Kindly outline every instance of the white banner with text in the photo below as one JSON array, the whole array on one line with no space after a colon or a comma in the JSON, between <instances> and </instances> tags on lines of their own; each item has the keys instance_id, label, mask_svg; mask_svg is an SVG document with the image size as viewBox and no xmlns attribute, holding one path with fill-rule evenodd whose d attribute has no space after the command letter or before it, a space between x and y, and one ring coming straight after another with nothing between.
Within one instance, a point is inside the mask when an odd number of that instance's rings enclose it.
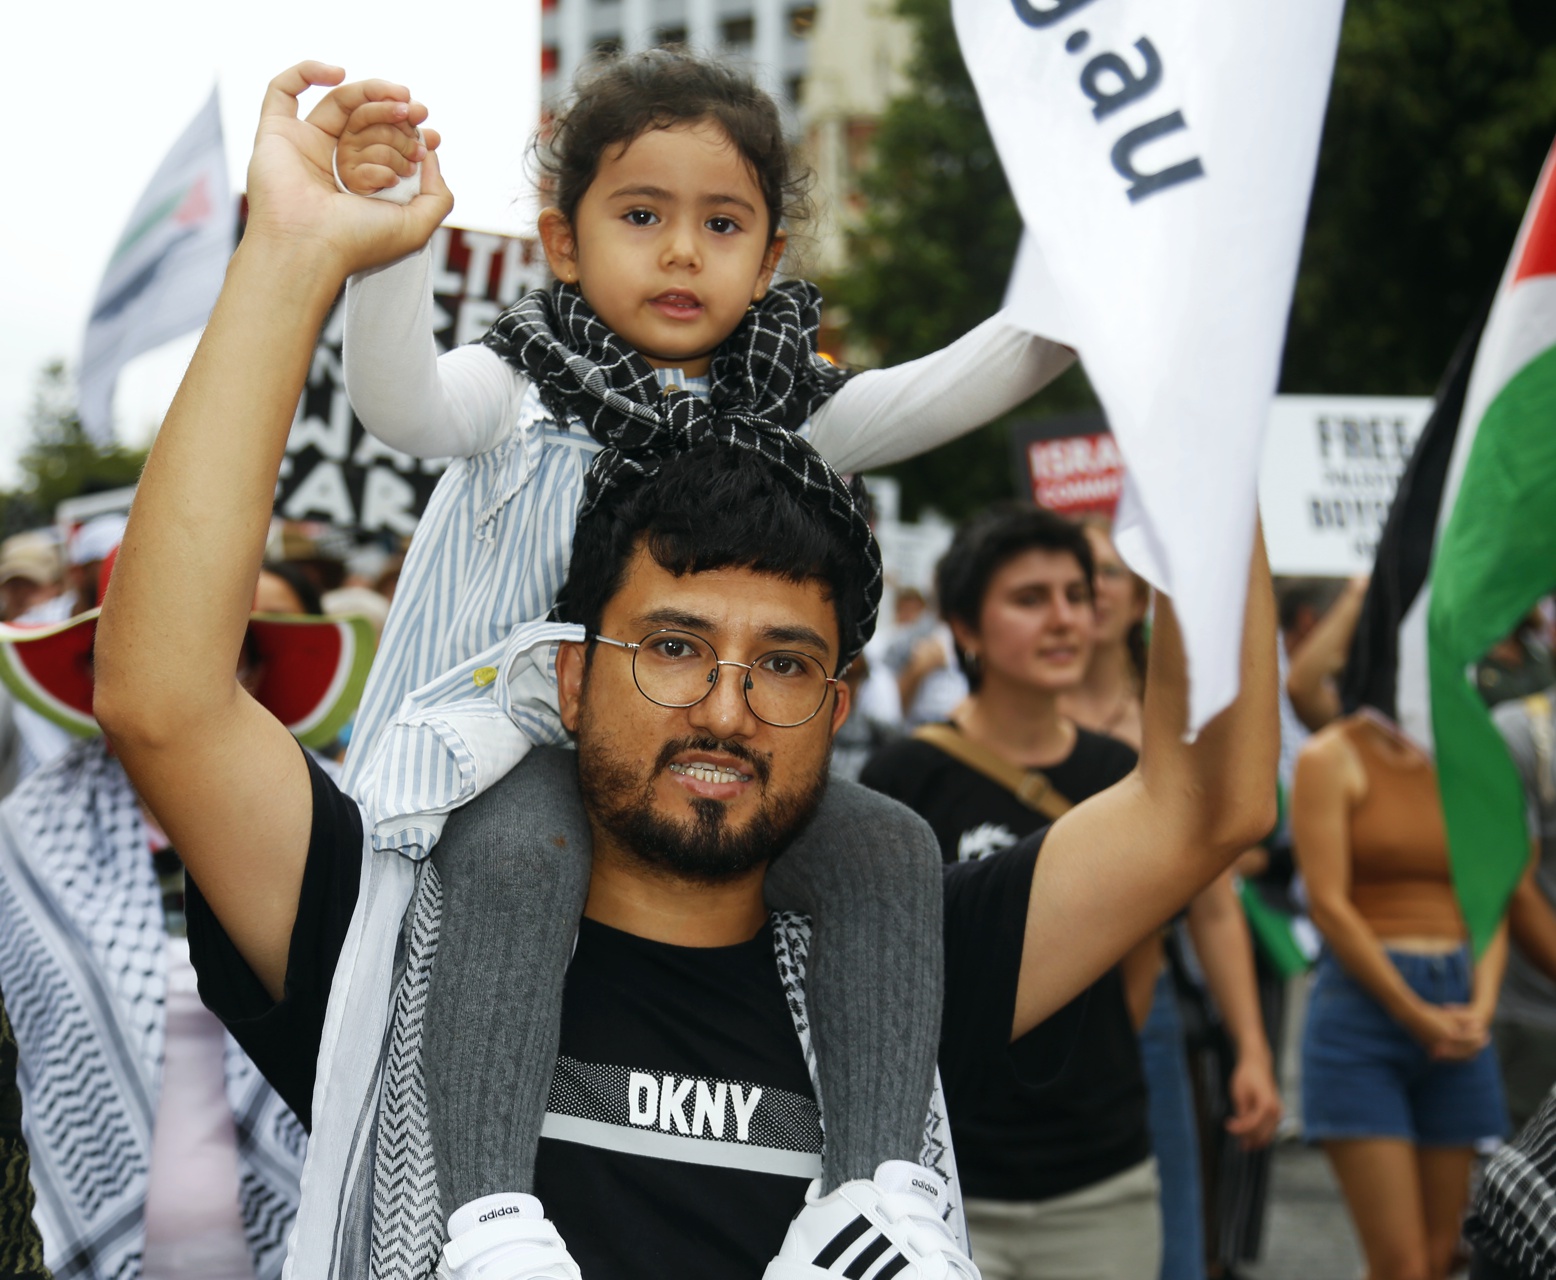
<instances>
[{"instance_id":1,"label":"white banner with text","mask_svg":"<svg viewBox=\"0 0 1556 1280\"><path fill-rule=\"evenodd\" d=\"M1274 394L1340 23L1343 0L952 0L958 38L1027 230L1007 300L1020 324L1077 349L1112 426L1128 473L1119 510L1118 546L1134 568L1174 598L1185 636L1191 676L1190 729L1198 728L1236 696L1241 623L1262 431Z\"/></svg>"}]
</instances>

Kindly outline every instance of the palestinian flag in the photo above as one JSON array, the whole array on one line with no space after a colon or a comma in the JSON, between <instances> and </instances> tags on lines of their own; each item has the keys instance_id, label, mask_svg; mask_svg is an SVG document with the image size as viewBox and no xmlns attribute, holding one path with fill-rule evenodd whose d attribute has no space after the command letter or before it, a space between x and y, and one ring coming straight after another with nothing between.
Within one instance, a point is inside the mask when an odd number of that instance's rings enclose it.
<instances>
[{"instance_id":1,"label":"palestinian flag","mask_svg":"<svg viewBox=\"0 0 1556 1280\"><path fill-rule=\"evenodd\" d=\"M1512 761L1470 677L1470 666L1510 632L1535 603L1556 586L1556 153L1548 158L1470 363L1461 350L1395 500L1383 537L1346 684L1346 706L1368 704L1394 716L1413 738L1434 747L1456 889L1477 953L1490 941L1529 855L1523 792Z\"/></svg>"},{"instance_id":2,"label":"palestinian flag","mask_svg":"<svg viewBox=\"0 0 1556 1280\"><path fill-rule=\"evenodd\" d=\"M214 88L209 99L160 165L130 215L129 221L104 271L84 335L79 375L79 410L82 427L92 440L103 445L113 440L113 398L120 370L133 358L205 325L218 294L235 244L236 221L229 191L218 96Z\"/></svg>"}]
</instances>

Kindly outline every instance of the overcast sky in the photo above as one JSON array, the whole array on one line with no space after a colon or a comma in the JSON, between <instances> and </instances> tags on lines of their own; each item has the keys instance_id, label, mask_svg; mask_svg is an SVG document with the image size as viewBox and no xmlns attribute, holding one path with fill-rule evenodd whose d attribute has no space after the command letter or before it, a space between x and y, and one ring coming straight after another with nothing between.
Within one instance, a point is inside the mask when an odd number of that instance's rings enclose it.
<instances>
[{"instance_id":1,"label":"overcast sky","mask_svg":"<svg viewBox=\"0 0 1556 1280\"><path fill-rule=\"evenodd\" d=\"M15 458L27 440L26 416L39 368L51 358L77 359L83 326L104 265L138 197L165 153L218 84L232 189L239 193L264 85L278 70L309 57L344 65L349 76L381 76L405 82L432 110L429 122L443 131L442 170L456 197L453 225L509 232L523 231L529 205L523 156L538 109L538 0L464 4L434 19L434 6L389 0L367 5L336 0L275 0L244 6L214 5L208 0L141 0L133 4L88 0L83 4L26 3L12 6L7 33L7 96L27 113L12 117L9 197L0 200L4 287L0 309L0 486L15 483ZM117 403L121 438L142 444L170 400L195 341L192 337L134 361L121 376Z\"/></svg>"}]
</instances>

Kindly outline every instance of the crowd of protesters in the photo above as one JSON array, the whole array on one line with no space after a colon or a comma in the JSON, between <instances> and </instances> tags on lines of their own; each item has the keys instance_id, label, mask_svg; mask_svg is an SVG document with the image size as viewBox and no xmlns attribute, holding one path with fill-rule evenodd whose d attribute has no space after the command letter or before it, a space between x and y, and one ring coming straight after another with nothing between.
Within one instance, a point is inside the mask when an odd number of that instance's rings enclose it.
<instances>
[{"instance_id":1,"label":"crowd of protesters","mask_svg":"<svg viewBox=\"0 0 1556 1280\"><path fill-rule=\"evenodd\" d=\"M262 558L213 553L259 543L264 497L201 495L213 541L179 581L175 513L219 469L200 443L238 414L266 459L310 324L214 321L206 364L229 375L250 361L275 382L225 403L198 362L133 512L0 544L0 1015L0 1270L7 1274L270 1280L294 1246L312 1275L578 1277L686 1231L657 1211L658 1172L627 1176L618 1157L709 1165L698 1238L652 1274L773 1257L769 1277L989 1276L992 1280L1210 1280L1259 1257L1277 1134L1323 1146L1375 1280L1439 1280L1468 1260L1482 1277L1543 1274L1556 1229L1525 1201L1549 1196L1556 1087L1556 689L1550 611L1538 610L1482 663L1480 683L1524 777L1537 847L1502 930L1474 956L1452 886L1432 758L1375 709L1341 707L1340 681L1367 583L1279 581L1277 640L1261 550L1254 553L1242 696L1195 744L1176 731L1186 677L1173 611L1122 563L1105 519L999 506L960 527L929 582L884 581L858 496L821 458L892 461L871 397L889 400L925 447L1022 398L1069 360L1049 344L1000 331L869 382L798 362L806 413L749 404L721 444L611 470L559 437L599 408L535 352L558 329L611 370L635 353L578 303L592 182L611 165L633 198L666 199L633 165L732 166L721 224L771 215L727 327L792 345L817 303L799 290L768 303L783 188L757 190L760 104L602 127L548 235L560 318L536 304L461 366L503 383L499 432L525 421L534 450L472 445L450 471L432 530L403 554L329 529L272 522ZM435 164L408 99L347 88L322 119L341 143L325 217L369 225L348 183ZM633 787L634 719L664 711L691 726L665 758L701 803L697 838L672 836ZM752 1089L679 1064L680 1043L750 970L717 1050L754 1071L772 1022L743 1022L750 1002L778 1013L785 1085ZM922 408L934 378L964 377L1003 342L1008 383L949 425ZM538 467L553 488L506 508L479 574L453 552L448 529L532 481ZM791 788L733 844L711 813L769 771ZM616 1045L622 1025L678 1067L657 1075L581 1059L579 1045ZM260 170L248 262L266 252L271 199L296 195L275 145ZM635 77L709 75L698 60L667 54L591 91L629 117ZM643 899L690 883L724 932L685 918L645 927ZM172 652L178 600L196 636L232 631L237 667ZM420 267L403 227L370 262L399 264L374 279L365 315ZM646 387L615 385L697 425L701 400L661 368ZM272 86L272 143L305 84L336 82L307 64ZM623 985L635 971L673 991L670 1036ZM618 1100L660 1145L625 1147L591 1092ZM728 1098L741 1136L763 1125L765 1166L724 1140ZM675 848L649 875L619 861L634 840ZM295 1226L309 1141L331 1149L313 1169L313 1213ZM277 304L274 278L238 268L228 289ZM528 1191L549 1184L551 1211L590 1226L561 1238ZM564 1179L544 1142L592 1147ZM474 874L476 851L507 841L501 876ZM1520 1125L1524 1133L1494 1156L1471 1213L1471 1171ZM704 483L744 505L697 519ZM495 1009L525 1036L466 1035ZM1299 1061L1301 1103L1286 1115L1280 1075ZM748 895L717 894L734 849ZM414 361L378 350L384 391ZM1084 817L1111 814L1119 836L1086 840ZM673 1144L708 1126L719 1159ZM513 546L537 550L520 600ZM810 754L750 749L756 739L810 743ZM634 457L613 420L602 458ZM526 911L546 919L499 959ZM613 702L590 702L590 682L615 679ZM575 737L577 770L545 748ZM280 903L265 867L293 871ZM380 774L347 799L367 757ZM717 975L681 954L716 951ZM894 621L869 638L878 600ZM207 869L186 882L180 849ZM662 311L702 310L675 293Z\"/></svg>"},{"instance_id":2,"label":"crowd of protesters","mask_svg":"<svg viewBox=\"0 0 1556 1280\"><path fill-rule=\"evenodd\" d=\"M1277 1131L1321 1144L1331 1160L1374 1276L1448 1275L1457 1259L1475 1155L1534 1118L1556 1080L1556 932L1546 910L1556 888L1556 771L1549 611L1537 611L1488 659L1479 679L1524 775L1543 850L1514 901L1524 927L1470 968L1451 888L1430 760L1377 713L1339 714L1338 681L1367 582L1277 581L1288 699L1283 699L1284 810L1279 828L1088 991L1076 1046L1062 1074L1035 1084L1023 1079L1021 1041L975 1112L952 1117L976 1259L987 1276L1225 1276L1259 1256L1268 1184L1267 1150ZM856 708L832 750L833 776L857 777L926 816L948 862L991 858L1131 770L1138 748L1151 593L1119 560L1103 524L1010 506L969 521L958 533L930 585L898 590L896 624L850 668ZM156 1117L140 1160L182 1169L175 1195L147 1179L144 1274L254 1275L238 1207L237 1118L224 1113L219 1024L198 1005L182 933L182 884L166 838L96 738L79 739L7 692L9 838L59 843L49 812L91 829L85 852L125 863L99 869L95 892L131 895L152 885L169 942L161 1087L179 1106ZM255 598L255 615L361 615L379 629L392 596L400 555L317 527L277 524ZM0 545L0 586L20 649L47 645L99 599L124 521L108 515L59 540L50 532L19 535ZM0 969L17 990L25 1041L66 1009L31 1002L46 956L20 957ZM1300 1036L1301 1104L1284 1119L1277 1083L1292 991L1308 1009ZM31 1193L7 1153L13 1258L25 1254ZM934 720L904 715L928 675L953 690ZM47 1070L27 1073L40 1117L53 1107ZM345 751L350 723L318 756L328 765ZM13 1083L6 1142L21 1146ZM13 850L11 871L49 860ZM148 1015L120 990L125 1022ZM68 1123L33 1131L69 1143ZM218 1193L204 1220L194 1190ZM18 788L44 764L49 785Z\"/></svg>"},{"instance_id":3,"label":"crowd of protesters","mask_svg":"<svg viewBox=\"0 0 1556 1280\"><path fill-rule=\"evenodd\" d=\"M1302 1084L1283 1132L1322 1146L1333 1166L1372 1276L1446 1276L1467 1259L1461 1235L1476 1157L1530 1122L1556 1086L1556 915L1556 829L1555 600L1536 610L1478 666L1477 680L1525 780L1535 851L1508 912L1511 923L1473 963L1452 886L1431 758L1382 715L1367 706L1342 715L1340 683L1369 582L1313 578L1277 580L1282 638L1282 818L1276 829L1190 907L1145 971L1161 974L1155 1003L1130 1001L1149 1072L1154 1163L1161 1172L1161 1275L1223 1275L1260 1255L1269 1159L1248 1156L1273 1138L1275 1122L1247 1124L1240 1143L1215 1130L1239 1131L1236 1063L1245 1050L1268 1071L1286 1043L1291 993L1305 1010L1288 1063ZM898 632L866 655L892 676L873 700L872 739L900 735L863 765L862 778L925 813L950 858L988 857L1052 816L1023 805L1018 788L1041 771L1049 798L1090 794L1078 773L1095 733L1135 746L1150 591L1122 565L1096 517L1075 526L1037 510L985 516L962 528L937 573L939 614L914 586L899 593ZM1131 1215L1106 1177L1088 1176L1132 1111L1112 1079L1140 1071L1134 1051L1095 1027L1074 1061L1098 1112L1083 1129L1086 1155L1063 1166L1076 1183L1053 1196L994 1193L995 1200L1032 1200L1030 1237L1013 1250L973 1213L973 1242L988 1275L1148 1274L1155 1264L1097 1269L1097 1256L1132 1257ZM1020 611L1051 614L1014 648L1026 676L1000 679L1003 630ZM1044 1167L1006 1111L996 1147L1034 1183ZM1194 920L1220 898L1219 919L1234 921L1233 965L1224 965ZM1186 1069L1184 1018L1213 1044L1207 1076ZM1096 1234L1081 1250L1092 1270L1055 1260L1096 1208ZM981 1159L979 1117L964 1117L964 1160ZM1246 1108L1281 1119L1280 1100L1256 1089ZM1518 1258L1481 1227L1480 1238L1519 1275ZM1044 565L1056 557L1071 577L1071 594ZM1198 1113L1191 1127L1173 1123L1189 1096ZM981 567L969 571L970 547L992 544ZM965 1173L973 1197L987 1186L975 1165ZM1092 1023L1110 1001L1093 990ZM1065 1197L1078 1186L1089 1192L1078 1206ZM979 574L970 600L962 578Z\"/></svg>"}]
</instances>

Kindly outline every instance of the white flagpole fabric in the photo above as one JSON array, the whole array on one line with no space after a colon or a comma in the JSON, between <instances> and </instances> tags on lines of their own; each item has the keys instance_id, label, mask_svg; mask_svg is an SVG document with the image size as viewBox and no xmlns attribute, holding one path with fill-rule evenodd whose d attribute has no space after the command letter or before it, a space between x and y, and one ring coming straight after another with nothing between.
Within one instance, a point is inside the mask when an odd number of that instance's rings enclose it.
<instances>
[{"instance_id":1,"label":"white flagpole fabric","mask_svg":"<svg viewBox=\"0 0 1556 1280\"><path fill-rule=\"evenodd\" d=\"M1115 540L1131 567L1173 597L1185 635L1191 680L1190 730L1196 732L1234 698L1262 437L1274 394L1344 0L952 0L959 40L1027 230L1006 300L1021 324L1079 350L1128 466Z\"/></svg>"},{"instance_id":2,"label":"white flagpole fabric","mask_svg":"<svg viewBox=\"0 0 1556 1280\"><path fill-rule=\"evenodd\" d=\"M118 374L127 361L205 324L219 292L226 264L235 246L236 214L229 191L217 92L212 95L161 164L139 200L105 270L86 329L79 373L79 412L87 435L102 444L113 439L113 396Z\"/></svg>"}]
</instances>

